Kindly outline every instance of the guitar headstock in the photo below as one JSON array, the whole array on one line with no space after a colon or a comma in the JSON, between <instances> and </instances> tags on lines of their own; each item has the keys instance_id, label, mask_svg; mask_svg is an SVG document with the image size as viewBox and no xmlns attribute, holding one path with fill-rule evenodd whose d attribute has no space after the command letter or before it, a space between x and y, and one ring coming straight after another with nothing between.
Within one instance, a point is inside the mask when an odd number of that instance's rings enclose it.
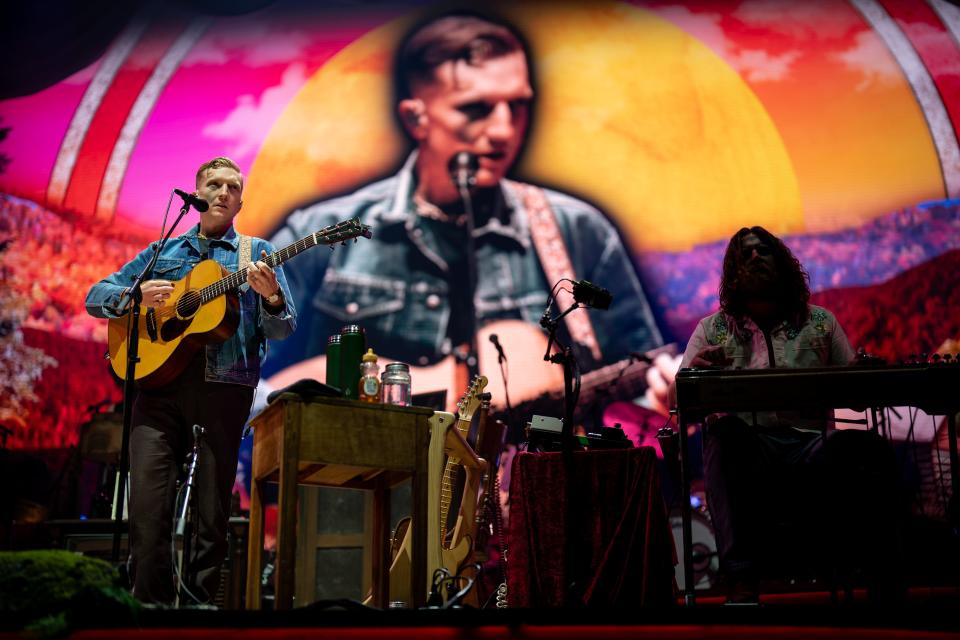
<instances>
[{"instance_id":1,"label":"guitar headstock","mask_svg":"<svg viewBox=\"0 0 960 640\"><path fill-rule=\"evenodd\" d=\"M458 415L458 419L468 421L472 419L473 414L480 405L481 397L488 382L487 376L478 375L474 379L470 386L458 403L457 405Z\"/></svg>"},{"instance_id":2,"label":"guitar headstock","mask_svg":"<svg viewBox=\"0 0 960 640\"><path fill-rule=\"evenodd\" d=\"M315 233L314 235L316 242L330 245L361 237L370 238L373 236L369 225L362 224L358 218L343 221L325 228Z\"/></svg>"}]
</instances>

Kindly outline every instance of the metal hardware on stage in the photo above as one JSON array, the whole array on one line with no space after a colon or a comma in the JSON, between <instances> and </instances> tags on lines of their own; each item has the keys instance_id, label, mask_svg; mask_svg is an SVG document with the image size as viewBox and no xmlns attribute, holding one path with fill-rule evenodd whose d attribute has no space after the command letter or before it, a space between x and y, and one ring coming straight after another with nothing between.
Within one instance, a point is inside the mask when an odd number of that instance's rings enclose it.
<instances>
[{"instance_id":1,"label":"metal hardware on stage","mask_svg":"<svg viewBox=\"0 0 960 640\"><path fill-rule=\"evenodd\" d=\"M185 583L192 583L195 575L190 559L193 552L191 545L191 538L194 531L187 532L188 517L191 521L191 530L193 523L190 515L193 513L191 500L201 447L201 443L205 430L202 426L194 424L192 428L193 436L193 448L188 457L189 461L186 473L186 477L178 493L182 493L182 501L178 511L174 531L174 547L177 551L173 559L177 586L177 595L174 604L179 607L181 595L185 594L196 600Z\"/></svg>"},{"instance_id":2,"label":"metal hardware on stage","mask_svg":"<svg viewBox=\"0 0 960 640\"><path fill-rule=\"evenodd\" d=\"M690 483L687 446L687 425L704 419L706 415L719 412L852 408L858 410L880 407L914 406L929 414L946 416L950 456L952 504L956 504L960 484L956 426L956 415L960 410L960 364L955 360L939 360L931 363L787 369L743 369L739 370L681 369L676 376L678 427L680 441L685 601L689 606L695 604L692 552L692 532L690 498Z\"/></svg>"},{"instance_id":3,"label":"metal hardware on stage","mask_svg":"<svg viewBox=\"0 0 960 640\"><path fill-rule=\"evenodd\" d=\"M707 589L716 585L719 568L719 562L715 535L709 518L702 512L692 513L692 558L694 578L694 589L700 588ZM672 510L669 519L674 540L675 547L682 548L682 515ZM686 591L685 574L685 558L681 555L675 571L675 578L681 591Z\"/></svg>"}]
</instances>

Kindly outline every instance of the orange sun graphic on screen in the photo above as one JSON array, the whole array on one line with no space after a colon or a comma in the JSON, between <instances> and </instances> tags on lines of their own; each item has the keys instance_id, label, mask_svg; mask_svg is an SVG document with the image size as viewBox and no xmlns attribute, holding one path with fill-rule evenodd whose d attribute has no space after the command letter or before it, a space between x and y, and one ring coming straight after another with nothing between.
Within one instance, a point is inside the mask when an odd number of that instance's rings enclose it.
<instances>
[{"instance_id":1,"label":"orange sun graphic on screen","mask_svg":"<svg viewBox=\"0 0 960 640\"><path fill-rule=\"evenodd\" d=\"M518 177L580 195L598 205L619 225L632 249L685 249L698 242L723 237L739 226L761 224L780 234L803 230L803 216L796 176L778 130L753 92L737 73L699 41L651 12L615 2L555 5L545 12L535 5L505 8L502 14L524 35L531 47L539 92L527 151L514 171ZM350 190L390 173L401 163L407 145L395 122L390 73L395 46L413 22L399 19L368 33L337 54L307 82L272 128L252 167L245 192L246 212L237 222L244 233L267 233L297 206Z\"/></svg>"}]
</instances>

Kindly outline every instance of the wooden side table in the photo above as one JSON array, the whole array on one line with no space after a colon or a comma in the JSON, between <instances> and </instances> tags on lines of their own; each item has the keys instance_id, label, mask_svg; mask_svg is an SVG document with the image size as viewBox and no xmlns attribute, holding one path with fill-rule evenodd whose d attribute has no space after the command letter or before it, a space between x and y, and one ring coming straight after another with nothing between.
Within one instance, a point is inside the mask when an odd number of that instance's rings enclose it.
<instances>
[{"instance_id":1,"label":"wooden side table","mask_svg":"<svg viewBox=\"0 0 960 640\"><path fill-rule=\"evenodd\" d=\"M390 487L408 478L412 479L411 511L412 525L411 607L419 607L425 603L427 525L428 455L432 409L361 403L337 398L319 398L306 402L294 394L283 394L251 421L254 428L246 601L247 609L260 608L260 583L263 540L263 489L266 482L279 482L275 609L290 609L293 604L296 550L297 484L304 484L372 490L374 495L373 540L373 604L386 608L389 597L389 541Z\"/></svg>"}]
</instances>

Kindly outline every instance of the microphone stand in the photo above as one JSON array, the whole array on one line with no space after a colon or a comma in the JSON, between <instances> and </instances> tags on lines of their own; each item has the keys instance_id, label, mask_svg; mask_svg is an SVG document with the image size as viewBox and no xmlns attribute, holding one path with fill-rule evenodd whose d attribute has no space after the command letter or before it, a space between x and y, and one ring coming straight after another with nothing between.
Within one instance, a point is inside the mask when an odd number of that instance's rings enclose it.
<instances>
[{"instance_id":1,"label":"microphone stand","mask_svg":"<svg viewBox=\"0 0 960 640\"><path fill-rule=\"evenodd\" d=\"M190 557L192 550L189 544L189 537L185 537L185 533L188 513L200 453L201 443L205 430L202 426L194 424L193 429L194 442L184 487L184 494L174 533L174 543L180 542L179 574L180 578L177 594L177 601L179 605L180 592L184 582L193 585L193 569Z\"/></svg>"},{"instance_id":2,"label":"microphone stand","mask_svg":"<svg viewBox=\"0 0 960 640\"><path fill-rule=\"evenodd\" d=\"M568 604L572 604L579 597L578 590L579 586L571 578L572 559L577 547L574 540L575 529L571 503L577 486L575 475L573 422L575 409L579 394L579 371L572 348L561 343L556 334L561 320L567 315L581 306L579 302L575 302L555 318L550 318L546 310L540 322L541 326L548 331L548 345L543 360L562 365L564 378L564 415L561 439L562 464L565 472L565 507L564 578L568 584L567 590ZM554 342L558 345L559 352L551 354Z\"/></svg>"},{"instance_id":3,"label":"microphone stand","mask_svg":"<svg viewBox=\"0 0 960 640\"><path fill-rule=\"evenodd\" d=\"M489 339L495 346L498 353L498 364L503 384L504 397L506 408L507 427L506 431L508 444L517 444L522 438L522 429L514 423L513 409L509 394L507 363L507 358L502 346L496 338L496 334L491 334Z\"/></svg>"},{"instance_id":4,"label":"microphone stand","mask_svg":"<svg viewBox=\"0 0 960 640\"><path fill-rule=\"evenodd\" d=\"M114 525L111 560L119 563L120 547L123 526L123 516L129 470L129 443L132 426L132 409L134 394L135 366L139 362L138 351L140 308L142 300L141 286L153 269L167 241L181 219L186 215L190 205L185 202L173 224L158 244L150 262L137 277L127 293L128 299L126 305L122 304L118 307L129 306L129 315L127 343L127 358L123 389L123 410L121 447L119 467L117 473L115 492L116 498L114 506Z\"/></svg>"},{"instance_id":5,"label":"microphone stand","mask_svg":"<svg viewBox=\"0 0 960 640\"><path fill-rule=\"evenodd\" d=\"M457 367L456 384L465 391L479 373L479 361L476 335L477 329L475 300L477 283L477 266L474 235L475 224L472 197L469 189L475 184L475 167L470 165L476 160L468 152L460 152L452 158L449 167L452 179L464 204L464 213L466 217L466 231L467 239L466 246L468 305L466 316L469 324L467 333L466 352L464 359L466 365L467 379L461 383L459 379L460 371ZM452 504L458 504L462 499L464 488L463 471L458 469L452 490ZM468 444L475 446L478 435L472 425L467 435ZM452 509L447 518L456 518ZM448 520L448 526L454 524Z\"/></svg>"},{"instance_id":6,"label":"microphone stand","mask_svg":"<svg viewBox=\"0 0 960 640\"><path fill-rule=\"evenodd\" d=\"M469 297L469 320L470 324L468 335L466 362L468 374L467 386L479 373L479 361L476 334L477 325L475 300L478 272L474 234L475 224L472 197L469 190L475 183L475 171L471 170L466 159L461 160L461 156L466 154L459 154L454 158L458 165L455 174L455 182L464 205L466 220L467 248L467 274Z\"/></svg>"}]
</instances>

